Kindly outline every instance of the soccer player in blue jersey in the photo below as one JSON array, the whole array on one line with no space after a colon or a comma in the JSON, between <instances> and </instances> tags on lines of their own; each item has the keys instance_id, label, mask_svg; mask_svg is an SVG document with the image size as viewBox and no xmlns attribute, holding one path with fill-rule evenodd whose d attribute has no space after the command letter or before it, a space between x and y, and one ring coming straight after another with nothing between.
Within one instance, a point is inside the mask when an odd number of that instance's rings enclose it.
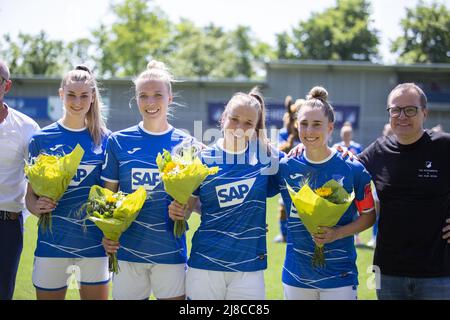
<instances>
[{"instance_id":1,"label":"soccer player in blue jersey","mask_svg":"<svg viewBox=\"0 0 450 320\"><path fill-rule=\"evenodd\" d=\"M266 198L279 192L277 183L271 184L272 176L278 169L278 152L268 146L264 137L265 121L265 113L264 102L260 94L252 90L251 94L238 93L233 96L226 106L221 119L221 125L224 135L213 145L201 152L202 161L209 166L217 166L221 169L216 175L208 176L193 195L199 198L201 205L201 223L193 237L186 279L186 298L195 300L202 299L228 300L239 299L265 299L264 271L267 266L266 235ZM169 208L170 217L175 220L184 219L185 209L174 201Z\"/></svg>"},{"instance_id":2,"label":"soccer player in blue jersey","mask_svg":"<svg viewBox=\"0 0 450 320\"><path fill-rule=\"evenodd\" d=\"M334 117L333 109L327 101L327 91L320 87L315 87L310 92L307 100L299 106L298 115L298 125L299 135L305 149L301 156L283 159L280 164L280 190L289 215L286 257L282 274L285 299L325 300L332 299L357 299L358 272L356 265L356 253L353 235L371 227L375 220L375 213L370 186L371 177L362 165L357 161L344 160L339 152L328 146L328 140L333 131ZM321 232L312 237L306 229L299 217L286 188L286 183L297 191L304 179L308 179L313 188L321 187L327 181L333 179L341 183L348 192L355 191L355 200L334 228L321 227ZM314 242L318 244L324 244L326 265L322 268L313 268L312 263L312 258L314 251ZM360 216L355 217L358 211Z\"/></svg>"},{"instance_id":3,"label":"soccer player in blue jersey","mask_svg":"<svg viewBox=\"0 0 450 320\"><path fill-rule=\"evenodd\" d=\"M67 73L63 79L59 91L64 107L64 114L61 119L37 132L32 138L29 145L30 158L36 157L41 153L60 155L70 153L77 144L81 145L85 152L79 167L68 188L57 204L45 197L37 197L29 183L26 198L26 204L30 212L37 216L51 212L52 218L52 229L46 232L39 228L33 274L33 283L36 289L37 299L64 299L72 273L80 284L80 299L108 299L109 265L102 244L102 232L92 223L87 221L87 232L82 229L83 223L79 216L79 210L86 201L92 185L101 183L100 177L107 137L109 133L102 118L101 112L102 104L95 78L87 66L79 66Z\"/></svg>"},{"instance_id":4,"label":"soccer player in blue jersey","mask_svg":"<svg viewBox=\"0 0 450 320\"><path fill-rule=\"evenodd\" d=\"M140 74L134 82L137 102L142 119L140 123L132 127L113 133L108 141L105 166L101 175L106 187L114 191L120 190L126 193L131 193L141 186L145 187L149 196L136 219L120 238L120 244L104 238L104 245L107 252L118 252L119 272L113 276L113 299L140 300L148 299L152 293L158 299L185 299L185 271L187 256L185 235L176 239L173 234L173 221L168 218L168 207L173 199L165 192L156 163L156 156L165 149L169 151L183 141L192 138L168 123L168 109L173 99L171 83L174 79L162 62L151 61L144 72Z\"/></svg>"},{"instance_id":5,"label":"soccer player in blue jersey","mask_svg":"<svg viewBox=\"0 0 450 320\"><path fill-rule=\"evenodd\" d=\"M353 131L352 124L349 122L345 122L342 127L340 133L340 135L342 140L338 143L337 143L332 147L335 147L339 145L345 149L343 150L348 150L354 154L355 155L356 155L362 152L363 148L362 148L361 144L358 143L352 140L353 136Z\"/></svg>"}]
</instances>

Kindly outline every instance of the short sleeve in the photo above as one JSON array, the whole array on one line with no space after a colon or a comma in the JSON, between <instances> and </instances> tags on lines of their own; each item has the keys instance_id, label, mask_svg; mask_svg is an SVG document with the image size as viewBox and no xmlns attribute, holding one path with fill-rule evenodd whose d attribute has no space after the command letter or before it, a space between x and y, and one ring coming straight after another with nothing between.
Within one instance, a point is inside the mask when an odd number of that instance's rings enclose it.
<instances>
[{"instance_id":1,"label":"short sleeve","mask_svg":"<svg viewBox=\"0 0 450 320\"><path fill-rule=\"evenodd\" d=\"M355 200L358 210L358 211L363 213L374 209L374 199L372 194L371 181L371 176L362 164L353 160L354 176L354 180Z\"/></svg>"},{"instance_id":2,"label":"short sleeve","mask_svg":"<svg viewBox=\"0 0 450 320\"><path fill-rule=\"evenodd\" d=\"M102 167L101 179L108 182L119 183L119 163L117 159L116 145L116 141L113 136L110 136L107 141L106 145L106 149L104 163Z\"/></svg>"},{"instance_id":3,"label":"short sleeve","mask_svg":"<svg viewBox=\"0 0 450 320\"><path fill-rule=\"evenodd\" d=\"M32 137L28 145L28 161L32 161L31 160L39 155L40 149L38 142L35 137Z\"/></svg>"},{"instance_id":4,"label":"short sleeve","mask_svg":"<svg viewBox=\"0 0 450 320\"><path fill-rule=\"evenodd\" d=\"M36 132L40 130L40 129L39 125L35 122L34 121L30 124L29 128L24 137L24 151L23 149L24 155L24 159L29 159L30 157L29 153L31 152L29 151L31 140L33 136Z\"/></svg>"}]
</instances>

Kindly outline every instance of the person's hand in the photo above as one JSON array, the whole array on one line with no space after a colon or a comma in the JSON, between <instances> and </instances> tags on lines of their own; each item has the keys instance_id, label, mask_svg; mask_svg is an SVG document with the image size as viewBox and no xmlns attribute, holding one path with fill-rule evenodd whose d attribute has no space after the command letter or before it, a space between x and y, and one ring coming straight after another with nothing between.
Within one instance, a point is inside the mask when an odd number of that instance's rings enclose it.
<instances>
[{"instance_id":1,"label":"person's hand","mask_svg":"<svg viewBox=\"0 0 450 320\"><path fill-rule=\"evenodd\" d=\"M181 220L185 220L186 212L186 205L183 205L175 200L168 206L169 217L174 221Z\"/></svg>"},{"instance_id":2,"label":"person's hand","mask_svg":"<svg viewBox=\"0 0 450 320\"><path fill-rule=\"evenodd\" d=\"M297 157L301 156L304 150L304 147L301 143L290 150L288 154L288 157Z\"/></svg>"},{"instance_id":3,"label":"person's hand","mask_svg":"<svg viewBox=\"0 0 450 320\"><path fill-rule=\"evenodd\" d=\"M30 212L39 217L42 215L52 212L56 207L57 203L51 199L46 197L39 197L28 209Z\"/></svg>"},{"instance_id":4,"label":"person's hand","mask_svg":"<svg viewBox=\"0 0 450 320\"><path fill-rule=\"evenodd\" d=\"M117 252L120 247L120 243L115 241L110 240L104 237L103 236L102 243L102 244L106 252L109 254L117 253Z\"/></svg>"},{"instance_id":5,"label":"person's hand","mask_svg":"<svg viewBox=\"0 0 450 320\"><path fill-rule=\"evenodd\" d=\"M342 146L338 145L336 146L336 150L342 154L343 159L349 158L349 160L353 161L353 159L359 160L358 159L356 155L355 155L350 151L348 149L344 150L344 148Z\"/></svg>"},{"instance_id":6,"label":"person's hand","mask_svg":"<svg viewBox=\"0 0 450 320\"><path fill-rule=\"evenodd\" d=\"M447 219L446 222L448 225L445 227L444 227L442 231L443 231L444 235L443 234L443 239L446 239L448 244L449 242L450 244L450 219Z\"/></svg>"},{"instance_id":7,"label":"person's hand","mask_svg":"<svg viewBox=\"0 0 450 320\"><path fill-rule=\"evenodd\" d=\"M313 238L314 242L318 245L322 245L333 242L339 239L339 235L338 228L320 227L319 228L319 232L313 235Z\"/></svg>"}]
</instances>

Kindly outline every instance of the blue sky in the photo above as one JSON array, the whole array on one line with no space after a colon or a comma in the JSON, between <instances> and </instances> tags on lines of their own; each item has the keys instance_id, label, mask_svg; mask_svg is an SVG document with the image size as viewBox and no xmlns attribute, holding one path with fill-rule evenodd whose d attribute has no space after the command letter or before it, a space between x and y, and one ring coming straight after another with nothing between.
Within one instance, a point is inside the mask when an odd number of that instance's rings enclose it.
<instances>
[{"instance_id":1,"label":"blue sky","mask_svg":"<svg viewBox=\"0 0 450 320\"><path fill-rule=\"evenodd\" d=\"M325 8L335 4L335 0L279 0L275 1L259 0L155 0L154 3L162 8L173 21L177 21L182 17L188 18L198 25L205 25L212 22L229 30L240 24L250 26L254 34L260 39L273 44L275 40L275 34L290 29L300 21L307 19L312 12L321 11ZM0 18L1 24L0 35L8 33L14 36L20 31L33 34L42 29L48 33L52 39L71 40L81 37L89 36L91 30L95 28L102 22L111 22L112 18L108 11L111 0L12 0L0 0ZM380 51L386 64L395 62L395 56L389 53L389 42L401 34L400 21L405 15L405 8L415 6L419 0L372 0L373 26L380 30L381 42ZM450 6L450 0L439 0ZM430 4L431 0L424 1Z\"/></svg>"}]
</instances>

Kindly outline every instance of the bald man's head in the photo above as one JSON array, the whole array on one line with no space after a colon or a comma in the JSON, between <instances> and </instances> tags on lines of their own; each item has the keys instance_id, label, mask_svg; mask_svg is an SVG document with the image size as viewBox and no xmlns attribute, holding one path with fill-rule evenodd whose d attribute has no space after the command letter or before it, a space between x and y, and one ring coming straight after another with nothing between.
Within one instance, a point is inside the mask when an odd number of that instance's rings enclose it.
<instances>
[{"instance_id":1,"label":"bald man's head","mask_svg":"<svg viewBox=\"0 0 450 320\"><path fill-rule=\"evenodd\" d=\"M0 60L0 76L4 79L9 81L10 75L9 69L5 62Z\"/></svg>"}]
</instances>

